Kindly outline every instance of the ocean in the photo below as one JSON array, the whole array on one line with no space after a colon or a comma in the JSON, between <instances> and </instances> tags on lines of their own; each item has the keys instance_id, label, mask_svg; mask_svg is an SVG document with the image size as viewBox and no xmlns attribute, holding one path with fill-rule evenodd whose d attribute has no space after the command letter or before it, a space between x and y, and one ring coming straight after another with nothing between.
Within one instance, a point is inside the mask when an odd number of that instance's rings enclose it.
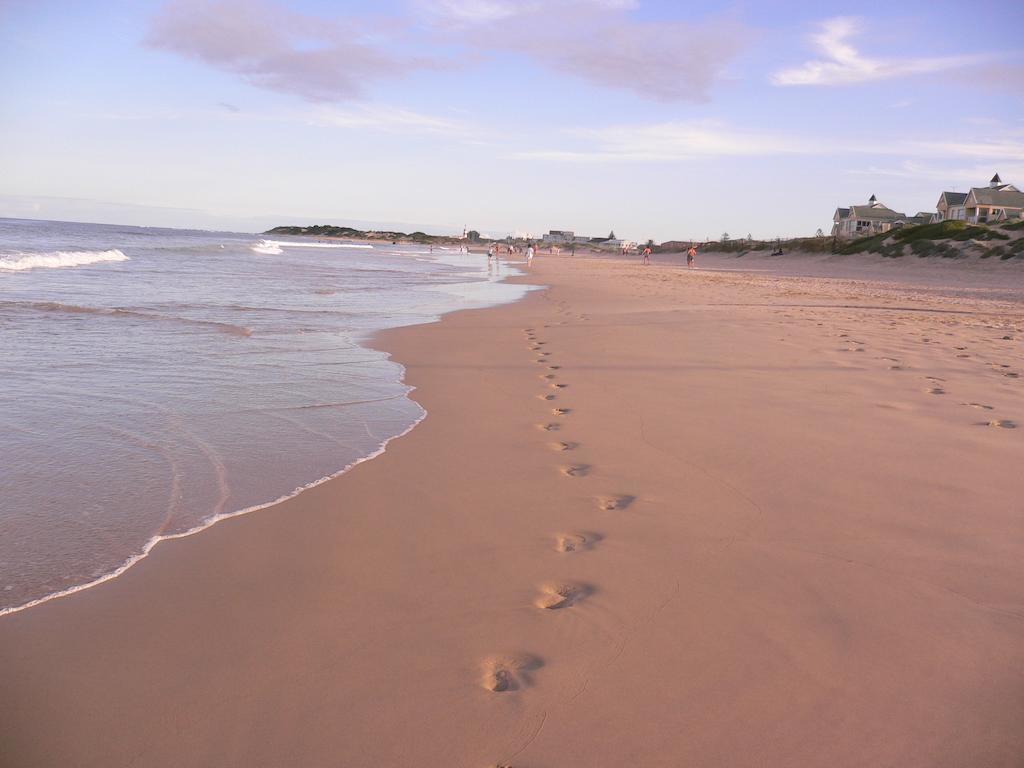
<instances>
[{"instance_id":1,"label":"ocean","mask_svg":"<svg viewBox=\"0 0 1024 768\"><path fill-rule=\"evenodd\" d=\"M146 554L161 539L194 533L221 519L279 501L380 453L390 439L411 430L425 414L410 397L401 366L367 345L368 337L382 329L432 322L448 311L514 301L529 288L500 281L516 271L509 263L489 268L486 257L452 248L353 243L245 234L7 219L0 223L0 614L114 577Z\"/></svg>"}]
</instances>

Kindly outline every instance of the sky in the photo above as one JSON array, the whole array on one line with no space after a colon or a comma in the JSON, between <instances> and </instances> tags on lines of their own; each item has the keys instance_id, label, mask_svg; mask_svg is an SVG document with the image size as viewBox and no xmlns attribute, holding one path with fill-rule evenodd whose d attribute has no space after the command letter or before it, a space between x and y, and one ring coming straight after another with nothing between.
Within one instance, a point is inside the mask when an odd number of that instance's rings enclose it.
<instances>
[{"instance_id":1,"label":"sky","mask_svg":"<svg viewBox=\"0 0 1024 768\"><path fill-rule=\"evenodd\" d=\"M809 235L830 229L835 207L866 202L870 195L901 212L932 211L941 191L984 186L994 173L1024 189L1024 3L999 0L964 2L734 2L637 0L0 0L0 216L256 231L278 224L326 223L460 233L464 226L495 236L561 229L640 240Z\"/></svg>"}]
</instances>

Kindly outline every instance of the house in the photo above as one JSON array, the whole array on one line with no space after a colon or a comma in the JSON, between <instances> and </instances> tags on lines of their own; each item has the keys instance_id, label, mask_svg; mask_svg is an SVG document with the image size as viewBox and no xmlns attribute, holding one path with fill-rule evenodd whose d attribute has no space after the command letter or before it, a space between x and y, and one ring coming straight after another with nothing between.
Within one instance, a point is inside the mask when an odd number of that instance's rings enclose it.
<instances>
[{"instance_id":1,"label":"house","mask_svg":"<svg viewBox=\"0 0 1024 768\"><path fill-rule=\"evenodd\" d=\"M894 211L878 201L873 194L866 205L854 205L847 208L837 208L834 215L832 232L833 236L842 239L865 237L889 231L894 225L899 226L898 222L907 222L908 218L905 214Z\"/></svg>"},{"instance_id":2,"label":"house","mask_svg":"<svg viewBox=\"0 0 1024 768\"><path fill-rule=\"evenodd\" d=\"M543 242L554 244L572 243L576 241L576 237L573 231L550 230L548 233L542 236Z\"/></svg>"},{"instance_id":3,"label":"house","mask_svg":"<svg viewBox=\"0 0 1024 768\"><path fill-rule=\"evenodd\" d=\"M949 192L943 192L936 206L936 213L933 217L933 221L956 220L961 220L965 219L964 203L967 197L967 193Z\"/></svg>"},{"instance_id":4,"label":"house","mask_svg":"<svg viewBox=\"0 0 1024 768\"><path fill-rule=\"evenodd\" d=\"M965 219L973 224L1024 218L1024 193L1012 185L1003 183L997 173L986 188L972 188L964 201Z\"/></svg>"},{"instance_id":5,"label":"house","mask_svg":"<svg viewBox=\"0 0 1024 768\"><path fill-rule=\"evenodd\" d=\"M976 187L965 193L943 192L936 207L937 211L934 220L963 220L973 224L985 223L1009 219L1018 219L1024 217L1024 194L1015 186L1003 183L998 173L992 177L987 187Z\"/></svg>"},{"instance_id":6,"label":"house","mask_svg":"<svg viewBox=\"0 0 1024 768\"><path fill-rule=\"evenodd\" d=\"M907 216L892 223L892 229L908 226L914 226L931 223L933 220L933 214L920 211L913 216Z\"/></svg>"}]
</instances>

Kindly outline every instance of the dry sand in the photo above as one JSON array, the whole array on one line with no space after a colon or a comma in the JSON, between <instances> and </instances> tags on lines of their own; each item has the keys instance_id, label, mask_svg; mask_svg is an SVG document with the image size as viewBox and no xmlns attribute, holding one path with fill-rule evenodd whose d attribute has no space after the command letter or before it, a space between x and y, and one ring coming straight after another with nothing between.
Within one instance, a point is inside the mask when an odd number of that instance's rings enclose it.
<instances>
[{"instance_id":1,"label":"dry sand","mask_svg":"<svg viewBox=\"0 0 1024 768\"><path fill-rule=\"evenodd\" d=\"M552 287L512 306L453 314L439 324L383 333L378 342L404 364L429 417L379 458L276 507L226 521L194 537L164 543L125 576L0 620L0 758L4 766L239 766L511 766L537 768L616 766L1020 766L1024 758L1024 375L1022 306L982 291L937 292L848 279L784 278L770 273L690 272L657 260L654 265L540 255L533 278ZM997 284L1022 280L1009 265L992 267Z\"/></svg>"}]
</instances>

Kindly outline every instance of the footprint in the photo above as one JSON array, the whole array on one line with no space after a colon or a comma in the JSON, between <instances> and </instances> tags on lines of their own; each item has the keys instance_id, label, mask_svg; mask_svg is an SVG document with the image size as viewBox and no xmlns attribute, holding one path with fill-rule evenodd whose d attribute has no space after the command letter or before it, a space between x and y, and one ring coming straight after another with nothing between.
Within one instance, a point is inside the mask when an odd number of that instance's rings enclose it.
<instances>
[{"instance_id":1,"label":"footprint","mask_svg":"<svg viewBox=\"0 0 1024 768\"><path fill-rule=\"evenodd\" d=\"M552 450L561 452L575 450L579 444L574 442L560 441L558 442L550 443L549 446Z\"/></svg>"},{"instance_id":2,"label":"footprint","mask_svg":"<svg viewBox=\"0 0 1024 768\"><path fill-rule=\"evenodd\" d=\"M556 374L543 374L539 377L546 380L552 380L556 378Z\"/></svg>"},{"instance_id":3,"label":"footprint","mask_svg":"<svg viewBox=\"0 0 1024 768\"><path fill-rule=\"evenodd\" d=\"M597 498L597 502L600 509L607 511L614 511L623 510L629 507L636 500L636 496L626 495L619 495L615 496L603 496Z\"/></svg>"},{"instance_id":4,"label":"footprint","mask_svg":"<svg viewBox=\"0 0 1024 768\"><path fill-rule=\"evenodd\" d=\"M591 467L588 465L572 465L568 466L562 467L560 471L567 476L572 477L583 477L589 474Z\"/></svg>"},{"instance_id":5,"label":"footprint","mask_svg":"<svg viewBox=\"0 0 1024 768\"><path fill-rule=\"evenodd\" d=\"M985 423L987 426L1005 429L1015 429L1017 426L1014 421L1006 419L1002 419L1000 420L993 420Z\"/></svg>"},{"instance_id":6,"label":"footprint","mask_svg":"<svg viewBox=\"0 0 1024 768\"><path fill-rule=\"evenodd\" d=\"M537 396L538 398L547 401L551 401L556 399L556 395L552 394L542 394Z\"/></svg>"},{"instance_id":7,"label":"footprint","mask_svg":"<svg viewBox=\"0 0 1024 768\"><path fill-rule=\"evenodd\" d=\"M977 403L960 403L963 405L978 409L989 410L993 410L994 408L993 406Z\"/></svg>"},{"instance_id":8,"label":"footprint","mask_svg":"<svg viewBox=\"0 0 1024 768\"><path fill-rule=\"evenodd\" d=\"M535 602L538 607L548 610L557 610L570 607L578 603L593 591L585 585L567 582L547 583L541 587L541 593Z\"/></svg>"},{"instance_id":9,"label":"footprint","mask_svg":"<svg viewBox=\"0 0 1024 768\"><path fill-rule=\"evenodd\" d=\"M551 412L556 416L563 416L567 415L571 413L571 409L565 408L556 408Z\"/></svg>"},{"instance_id":10,"label":"footprint","mask_svg":"<svg viewBox=\"0 0 1024 768\"><path fill-rule=\"evenodd\" d=\"M562 366L556 365L550 365L552 366L548 366L549 370L560 370Z\"/></svg>"},{"instance_id":11,"label":"footprint","mask_svg":"<svg viewBox=\"0 0 1024 768\"><path fill-rule=\"evenodd\" d=\"M556 389L563 389L568 388L569 385L564 383L553 383L551 386Z\"/></svg>"},{"instance_id":12,"label":"footprint","mask_svg":"<svg viewBox=\"0 0 1024 768\"><path fill-rule=\"evenodd\" d=\"M525 654L515 653L492 656L484 661L483 666L482 684L485 689L498 693L518 690L531 684L531 673L544 665L541 659L531 654Z\"/></svg>"},{"instance_id":13,"label":"footprint","mask_svg":"<svg viewBox=\"0 0 1024 768\"><path fill-rule=\"evenodd\" d=\"M556 535L556 551L563 553L574 553L592 549L593 545L600 541L603 537L599 534L588 532L576 532Z\"/></svg>"},{"instance_id":14,"label":"footprint","mask_svg":"<svg viewBox=\"0 0 1024 768\"><path fill-rule=\"evenodd\" d=\"M927 393L935 395L943 395L947 393L943 388L939 387L933 387L924 391L928 392Z\"/></svg>"},{"instance_id":15,"label":"footprint","mask_svg":"<svg viewBox=\"0 0 1024 768\"><path fill-rule=\"evenodd\" d=\"M539 424L537 425L539 429L550 432L557 431L561 429L561 425L557 423L545 423L543 424Z\"/></svg>"}]
</instances>

